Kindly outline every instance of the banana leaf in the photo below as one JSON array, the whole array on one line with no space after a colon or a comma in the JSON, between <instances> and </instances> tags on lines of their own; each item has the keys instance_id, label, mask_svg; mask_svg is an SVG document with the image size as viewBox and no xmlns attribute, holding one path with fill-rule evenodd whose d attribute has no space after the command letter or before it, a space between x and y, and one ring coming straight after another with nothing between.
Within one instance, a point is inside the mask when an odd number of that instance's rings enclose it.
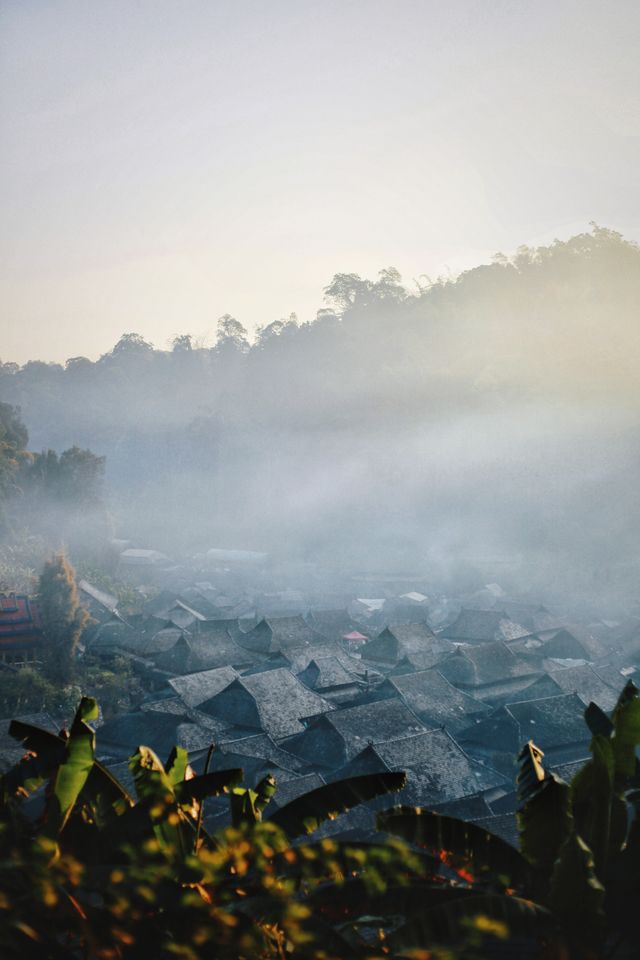
<instances>
[{"instance_id":1,"label":"banana leaf","mask_svg":"<svg viewBox=\"0 0 640 960\"><path fill-rule=\"evenodd\" d=\"M413 844L428 848L457 869L462 868L470 873L470 883L479 880L488 880L497 882L504 886L519 887L528 883L531 876L530 868L520 853L502 839L476 825L420 808L396 807L378 815L378 828L399 836Z\"/></svg>"},{"instance_id":2,"label":"banana leaf","mask_svg":"<svg viewBox=\"0 0 640 960\"><path fill-rule=\"evenodd\" d=\"M597 955L604 935L605 922L604 911L605 890L596 875L592 850L574 830L567 839L561 849L552 874L549 890L548 903L557 919L562 923L563 928L574 943L588 949L588 955Z\"/></svg>"},{"instance_id":3,"label":"banana leaf","mask_svg":"<svg viewBox=\"0 0 640 960\"><path fill-rule=\"evenodd\" d=\"M80 703L69 732L69 736L65 743L65 756L58 767L52 780L46 807L42 835L56 840L64 827L86 782L94 762L95 738L95 731L88 725L88 721L97 719L99 714L97 702L93 698L83 697Z\"/></svg>"},{"instance_id":4,"label":"banana leaf","mask_svg":"<svg viewBox=\"0 0 640 960\"><path fill-rule=\"evenodd\" d=\"M516 936L540 940L550 935L554 929L554 920L545 908L533 902L512 896L487 894L479 895L469 891L458 891L451 896L435 906L421 910L387 938L387 943L394 954L416 948L428 950L436 944L456 943L467 938L474 921L480 921L475 929L499 936L503 939Z\"/></svg>"},{"instance_id":5,"label":"banana leaf","mask_svg":"<svg viewBox=\"0 0 640 960\"><path fill-rule=\"evenodd\" d=\"M555 774L544 771L539 762L542 754L531 741L519 753L517 783L521 806L517 814L521 853L545 877L549 877L559 850L572 830L571 793L569 785ZM537 766L534 774L532 765Z\"/></svg>"},{"instance_id":6,"label":"banana leaf","mask_svg":"<svg viewBox=\"0 0 640 960\"><path fill-rule=\"evenodd\" d=\"M362 803L370 800L378 796L401 790L406 782L406 775L402 773L382 773L354 777L322 786L294 800L275 812L269 819L280 827L291 837L312 833L327 819L332 819Z\"/></svg>"}]
</instances>

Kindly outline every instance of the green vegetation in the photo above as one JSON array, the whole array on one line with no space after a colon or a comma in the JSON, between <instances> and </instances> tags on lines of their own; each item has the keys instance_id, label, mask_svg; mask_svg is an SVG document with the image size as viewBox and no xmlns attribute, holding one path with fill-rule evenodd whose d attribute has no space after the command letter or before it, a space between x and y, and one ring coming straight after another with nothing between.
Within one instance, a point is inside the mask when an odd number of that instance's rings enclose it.
<instances>
[{"instance_id":1,"label":"green vegetation","mask_svg":"<svg viewBox=\"0 0 640 960\"><path fill-rule=\"evenodd\" d=\"M58 553L45 563L39 582L38 600L43 629L47 640L46 649L45 672L50 678L59 682L69 682L73 675L78 644L83 630L89 620L89 615L79 603L74 571L64 553Z\"/></svg>"},{"instance_id":2,"label":"green vegetation","mask_svg":"<svg viewBox=\"0 0 640 960\"><path fill-rule=\"evenodd\" d=\"M9 730L28 752L0 781L0 950L3 957L44 958L265 958L488 957L497 939L515 955L576 960L629 956L640 889L639 775L636 748L640 742L640 702L637 689L629 682L610 718L591 703L585 715L592 734L591 759L569 784L544 770L541 751L530 742L519 756L521 853L477 826L419 809L396 807L378 814L381 841L360 844L313 838L320 825L361 803L402 788L405 775L393 773L359 777L325 786L267 815L278 784L268 776L253 790L241 786L241 769L193 774L185 749L175 747L165 764L143 745L130 760L137 800L95 759L96 700L83 698L69 730L56 735L14 720ZM230 802L230 826L211 835L202 823L206 797Z\"/></svg>"}]
</instances>

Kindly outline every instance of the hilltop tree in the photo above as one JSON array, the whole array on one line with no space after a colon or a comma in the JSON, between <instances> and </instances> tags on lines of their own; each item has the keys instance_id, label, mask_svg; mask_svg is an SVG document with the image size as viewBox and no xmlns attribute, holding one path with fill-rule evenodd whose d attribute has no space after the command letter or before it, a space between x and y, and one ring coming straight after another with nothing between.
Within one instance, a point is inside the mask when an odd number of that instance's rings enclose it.
<instances>
[{"instance_id":1,"label":"hilltop tree","mask_svg":"<svg viewBox=\"0 0 640 960\"><path fill-rule=\"evenodd\" d=\"M46 642L45 669L50 679L65 682L69 680L73 673L75 657L80 636L89 619L87 612L80 606L75 579L75 571L63 553L56 553L45 565L39 581L38 600Z\"/></svg>"}]
</instances>

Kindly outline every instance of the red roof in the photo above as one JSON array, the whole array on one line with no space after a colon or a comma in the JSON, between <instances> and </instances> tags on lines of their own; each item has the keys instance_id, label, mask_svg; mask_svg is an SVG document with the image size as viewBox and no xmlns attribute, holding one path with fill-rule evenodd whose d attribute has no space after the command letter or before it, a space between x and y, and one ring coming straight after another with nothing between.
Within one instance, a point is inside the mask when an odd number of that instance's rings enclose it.
<instances>
[{"instance_id":1,"label":"red roof","mask_svg":"<svg viewBox=\"0 0 640 960\"><path fill-rule=\"evenodd\" d=\"M0 594L0 647L27 647L41 642L43 638L42 625L37 604L29 599L27 595L17 595L12 593L8 595Z\"/></svg>"},{"instance_id":2,"label":"red roof","mask_svg":"<svg viewBox=\"0 0 640 960\"><path fill-rule=\"evenodd\" d=\"M350 640L359 640L366 641L368 638L359 632L357 631L352 631L351 633L344 635L343 639Z\"/></svg>"}]
</instances>

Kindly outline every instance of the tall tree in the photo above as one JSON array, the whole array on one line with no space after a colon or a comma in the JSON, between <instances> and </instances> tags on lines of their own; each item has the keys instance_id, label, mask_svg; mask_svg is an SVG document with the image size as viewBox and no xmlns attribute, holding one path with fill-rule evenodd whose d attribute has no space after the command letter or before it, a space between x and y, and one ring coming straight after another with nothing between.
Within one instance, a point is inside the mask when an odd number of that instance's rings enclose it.
<instances>
[{"instance_id":1,"label":"tall tree","mask_svg":"<svg viewBox=\"0 0 640 960\"><path fill-rule=\"evenodd\" d=\"M46 562L40 577L38 595L39 605L45 637L45 670L50 679L66 683L73 675L75 658L78 644L82 632L88 621L89 616L79 603L74 570L64 553L56 553Z\"/></svg>"}]
</instances>

